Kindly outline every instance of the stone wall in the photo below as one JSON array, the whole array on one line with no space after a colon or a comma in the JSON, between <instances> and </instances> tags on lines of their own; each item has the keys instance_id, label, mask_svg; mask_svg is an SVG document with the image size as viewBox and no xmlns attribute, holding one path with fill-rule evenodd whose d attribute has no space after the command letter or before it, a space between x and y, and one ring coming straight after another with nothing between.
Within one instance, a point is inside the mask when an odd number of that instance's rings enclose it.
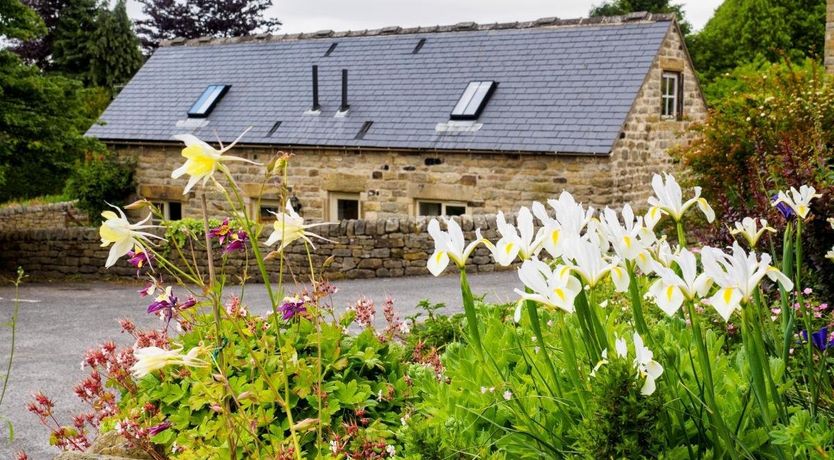
<instances>
[{"instance_id":1,"label":"stone wall","mask_svg":"<svg viewBox=\"0 0 834 460\"><path fill-rule=\"evenodd\" d=\"M37 205L12 206L0 209L0 232L19 230L57 229L77 227L87 225L88 221L86 214L78 209L74 201L49 204Z\"/></svg>"},{"instance_id":2,"label":"stone wall","mask_svg":"<svg viewBox=\"0 0 834 460\"><path fill-rule=\"evenodd\" d=\"M315 232L331 241L314 240L317 249L311 249L314 269L318 272L327 260L326 272L330 279L392 277L427 274L426 262L435 247L427 231L427 218L390 218L374 220L353 220L317 227ZM11 274L21 265L34 281L69 278L91 279L136 277L136 271L123 259L109 269L104 268L109 248L101 248L97 228L76 228L48 230L0 232L0 273ZM481 228L484 236L493 241L498 240L494 216L465 216L459 220L468 240L474 237L474 228ZM285 252L288 263L285 273L289 276L306 274L310 271L304 244L294 243ZM488 272L496 269L488 250L481 245L469 259L471 272ZM246 258L241 252L225 261L226 274L242 275ZM204 249L196 248L194 257L201 264L200 273L208 273L205 265L206 253ZM260 281L256 267L252 261L248 271L254 281ZM277 278L278 260L268 262L269 271ZM264 253L269 251L261 244Z\"/></svg>"},{"instance_id":3,"label":"stone wall","mask_svg":"<svg viewBox=\"0 0 834 460\"><path fill-rule=\"evenodd\" d=\"M677 172L677 167L668 149L691 142L698 135L691 129L694 124L705 120L707 111L701 90L689 56L676 24L672 23L666 37L626 120L621 137L611 154L611 166L614 171L611 188L618 191L620 201L643 206L651 192L650 185L652 174L662 171ZM681 120L661 118L661 81L663 71L680 72L683 78L683 115Z\"/></svg>"}]
</instances>

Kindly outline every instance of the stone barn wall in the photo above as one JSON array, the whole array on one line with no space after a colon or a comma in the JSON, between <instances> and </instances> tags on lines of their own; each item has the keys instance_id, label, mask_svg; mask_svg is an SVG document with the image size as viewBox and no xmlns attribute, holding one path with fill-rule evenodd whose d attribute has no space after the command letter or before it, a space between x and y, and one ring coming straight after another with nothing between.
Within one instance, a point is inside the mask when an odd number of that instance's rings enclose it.
<instances>
[{"instance_id":1,"label":"stone barn wall","mask_svg":"<svg viewBox=\"0 0 834 460\"><path fill-rule=\"evenodd\" d=\"M427 219L391 219L353 220L317 227L316 232L332 242L315 240L316 250L311 249L314 269L318 271L328 261L325 272L330 279L355 278L393 277L428 274L425 263L435 247L427 231ZM78 279L136 278L136 271L124 258L108 270L104 267L109 248L101 248L97 228L76 228L70 229L0 232L0 274L11 274L21 265L33 281L73 278ZM309 272L306 249L302 243L294 243L286 249L286 276L298 275L302 277ZM495 242L498 238L494 216L464 217L460 221L468 241L474 237L474 228L482 228L483 236ZM488 250L482 246L469 258L470 272L488 272L496 269ZM237 253L225 261L227 274L242 275L246 259L243 253ZM207 273L205 249L196 248L195 253L201 273ZM261 280L251 255L248 272L253 282ZM279 269L277 260L271 260L267 265L275 280ZM270 251L261 244L264 254ZM272 232L268 229L264 237Z\"/></svg>"}]
</instances>

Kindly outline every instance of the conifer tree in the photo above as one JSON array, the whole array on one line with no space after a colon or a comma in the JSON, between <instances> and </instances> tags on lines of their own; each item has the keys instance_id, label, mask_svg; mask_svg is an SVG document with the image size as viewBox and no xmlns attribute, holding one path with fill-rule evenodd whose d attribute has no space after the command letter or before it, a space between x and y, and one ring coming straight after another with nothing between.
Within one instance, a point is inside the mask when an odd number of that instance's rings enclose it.
<instances>
[{"instance_id":1,"label":"conifer tree","mask_svg":"<svg viewBox=\"0 0 834 460\"><path fill-rule=\"evenodd\" d=\"M111 88L127 83L133 75L141 66L143 62L139 41L133 30L133 24L127 13L125 0L119 0L112 11L104 8L99 11L91 44L92 48L92 62L90 70L90 81L95 85Z\"/></svg>"}]
</instances>

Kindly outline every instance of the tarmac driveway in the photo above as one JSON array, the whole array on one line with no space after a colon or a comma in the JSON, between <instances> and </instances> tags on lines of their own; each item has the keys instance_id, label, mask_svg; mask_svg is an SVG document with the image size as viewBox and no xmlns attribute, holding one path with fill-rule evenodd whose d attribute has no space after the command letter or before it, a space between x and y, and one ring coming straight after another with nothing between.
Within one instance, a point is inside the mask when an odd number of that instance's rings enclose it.
<instances>
[{"instance_id":1,"label":"tarmac driveway","mask_svg":"<svg viewBox=\"0 0 834 460\"><path fill-rule=\"evenodd\" d=\"M124 344L130 341L120 330L117 319L133 318L139 326L153 327L159 320L144 313L148 302L137 295L139 283L79 283L26 284L20 288L20 312L18 321L14 361L7 393L0 412L0 459L12 459L18 450L25 450L31 459L51 459L58 450L48 445L48 433L25 408L34 391L41 390L55 401L57 418L63 423L71 423L71 415L86 409L73 393L73 388L86 374L79 367L85 350L108 339ZM335 307L343 309L362 295L372 298L380 307L387 294L394 298L398 316L404 318L415 313L417 303L421 298L448 305L446 312L461 311L458 278L451 275L438 278L420 277L341 281L336 283L339 290L333 297ZM493 302L511 301L515 297L511 289L520 286L514 271L469 276L473 292ZM247 287L246 300L251 314L263 314L268 310L265 291L261 285ZM0 291L0 324L11 317L15 295L13 287L1 286ZM3 327L0 331L0 376L4 374L11 341L9 330ZM14 440L10 444L3 417L11 418L15 431Z\"/></svg>"}]
</instances>

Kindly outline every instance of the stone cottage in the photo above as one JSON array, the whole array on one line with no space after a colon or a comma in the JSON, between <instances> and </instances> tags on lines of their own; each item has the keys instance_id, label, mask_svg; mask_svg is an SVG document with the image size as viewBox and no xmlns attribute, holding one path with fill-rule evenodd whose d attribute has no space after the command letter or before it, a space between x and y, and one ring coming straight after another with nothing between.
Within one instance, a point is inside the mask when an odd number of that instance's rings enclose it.
<instances>
[{"instance_id":1,"label":"stone cottage","mask_svg":"<svg viewBox=\"0 0 834 460\"><path fill-rule=\"evenodd\" d=\"M200 206L194 192L183 196L184 179L172 180L169 173L183 162L174 134L191 133L207 141L229 142L251 127L233 154L265 163L279 151L292 152L288 182L295 204L306 218L314 220L370 219L395 216L485 214L552 197L567 189L584 202L599 206L644 201L652 173L673 167L667 149L688 140L687 127L706 116L705 103L678 25L671 15L636 13L625 16L567 20L545 18L530 22L497 24L460 23L456 25L283 35L263 35L218 39L171 40L158 49L87 133L106 142L115 152L136 159L138 194L162 205L168 217L197 216ZM253 215L268 217L267 211L278 206L277 186L261 187L261 172L248 165L232 163Z\"/></svg>"}]
</instances>

